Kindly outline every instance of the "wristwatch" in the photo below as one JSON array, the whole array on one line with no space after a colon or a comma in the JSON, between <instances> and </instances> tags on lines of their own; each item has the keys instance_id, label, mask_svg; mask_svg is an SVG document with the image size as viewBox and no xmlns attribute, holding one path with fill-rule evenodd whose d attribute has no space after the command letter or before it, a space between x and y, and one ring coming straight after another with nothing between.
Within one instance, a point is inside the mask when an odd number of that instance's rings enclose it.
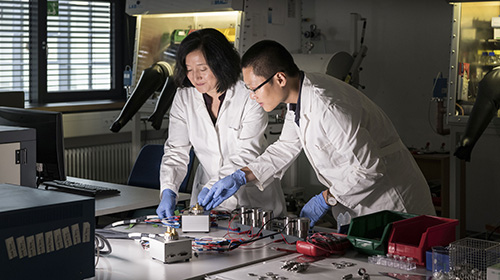
<instances>
[{"instance_id":1,"label":"wristwatch","mask_svg":"<svg viewBox=\"0 0 500 280\"><path fill-rule=\"evenodd\" d=\"M329 190L326 190L326 201L328 205L333 207L334 206L337 204L337 201L335 197L331 194Z\"/></svg>"}]
</instances>

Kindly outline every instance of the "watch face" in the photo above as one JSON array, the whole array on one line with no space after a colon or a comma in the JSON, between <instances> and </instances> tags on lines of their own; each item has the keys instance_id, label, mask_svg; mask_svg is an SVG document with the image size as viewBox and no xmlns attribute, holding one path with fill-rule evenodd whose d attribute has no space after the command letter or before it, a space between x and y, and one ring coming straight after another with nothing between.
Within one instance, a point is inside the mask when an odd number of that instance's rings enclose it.
<instances>
[{"instance_id":1,"label":"watch face","mask_svg":"<svg viewBox=\"0 0 500 280\"><path fill-rule=\"evenodd\" d=\"M328 203L331 207L332 206L336 205L337 201L334 197L330 196L328 199Z\"/></svg>"}]
</instances>

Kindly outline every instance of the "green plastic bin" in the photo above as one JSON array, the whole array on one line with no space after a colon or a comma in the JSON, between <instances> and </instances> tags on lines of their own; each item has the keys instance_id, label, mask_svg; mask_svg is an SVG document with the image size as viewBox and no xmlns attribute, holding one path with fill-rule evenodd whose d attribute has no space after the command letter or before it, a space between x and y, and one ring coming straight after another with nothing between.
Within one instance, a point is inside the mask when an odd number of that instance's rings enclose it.
<instances>
[{"instance_id":1,"label":"green plastic bin","mask_svg":"<svg viewBox=\"0 0 500 280\"><path fill-rule=\"evenodd\" d=\"M347 237L357 251L370 255L385 255L387 252L389 236L391 235L392 223L398 221L418 216L418 215L394 211L384 210L370 214L353 218L351 221L348 232Z\"/></svg>"}]
</instances>

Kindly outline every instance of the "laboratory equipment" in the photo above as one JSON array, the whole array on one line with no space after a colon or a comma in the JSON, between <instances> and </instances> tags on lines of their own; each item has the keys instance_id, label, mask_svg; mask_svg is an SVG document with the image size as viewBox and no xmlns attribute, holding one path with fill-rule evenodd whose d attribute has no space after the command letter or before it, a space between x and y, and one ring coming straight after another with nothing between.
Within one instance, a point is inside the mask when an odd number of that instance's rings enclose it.
<instances>
[{"instance_id":1,"label":"laboratory equipment","mask_svg":"<svg viewBox=\"0 0 500 280\"><path fill-rule=\"evenodd\" d=\"M192 239L187 237L179 237L177 232L174 228L168 227L163 237L157 237L149 239L150 245L150 253L152 258L160 261L164 263L170 263L189 260L192 256Z\"/></svg>"},{"instance_id":2,"label":"laboratory equipment","mask_svg":"<svg viewBox=\"0 0 500 280\"><path fill-rule=\"evenodd\" d=\"M297 225L296 227L297 235L299 238L303 238L303 239L307 237L309 233L309 228L310 222L309 218L305 217L304 217L297 218L297 222L296 220Z\"/></svg>"},{"instance_id":3,"label":"laboratory equipment","mask_svg":"<svg viewBox=\"0 0 500 280\"><path fill-rule=\"evenodd\" d=\"M132 67L133 77L133 86L141 72L159 60L174 64L176 49L183 38L193 30L204 28L215 28L222 32L241 54L256 42L265 39L272 38L282 43L292 52L300 49L300 32L289 32L289 30L300 30L300 1L278 2L238 0L220 1L201 0L189 1L165 1L145 0L141 1L127 0L126 5L126 13L136 17L136 37L134 51L134 63Z\"/></svg>"},{"instance_id":4,"label":"laboratory equipment","mask_svg":"<svg viewBox=\"0 0 500 280\"><path fill-rule=\"evenodd\" d=\"M332 54L292 54L293 58L299 69L307 73L310 72L326 73L327 74L335 77L344 81L348 74L353 62L353 58L348 52L343 51Z\"/></svg>"},{"instance_id":5,"label":"laboratory equipment","mask_svg":"<svg viewBox=\"0 0 500 280\"><path fill-rule=\"evenodd\" d=\"M471 2L451 1L453 12L452 30L450 36L451 40L448 91L446 106L447 112L447 122L450 127L450 137L449 142L453 144L452 150L465 146L462 138L466 130L466 126L471 118L472 107L479 101L478 94L479 83L489 71L496 66L486 63L481 57L484 52L494 51L499 49L498 39L494 38L494 28L491 21L500 14L500 3L496 1L477 1ZM465 183L462 159L467 159L469 151L466 150L460 157L451 158L450 163L450 218L460 218L461 224L461 233L465 233L465 203L463 199L465 190ZM493 115L486 127L483 134L488 134L496 137L500 121L498 117ZM489 109L477 108L481 112ZM492 151L487 151L489 156Z\"/></svg>"},{"instance_id":6,"label":"laboratory equipment","mask_svg":"<svg viewBox=\"0 0 500 280\"><path fill-rule=\"evenodd\" d=\"M284 228L285 226L285 233L288 235L295 235L296 231L297 218L288 216L289 217L285 217Z\"/></svg>"},{"instance_id":7,"label":"laboratory equipment","mask_svg":"<svg viewBox=\"0 0 500 280\"><path fill-rule=\"evenodd\" d=\"M250 226L251 224L251 216L250 216L252 211L251 211L249 207L243 206L241 206L240 209L240 223L243 225Z\"/></svg>"},{"instance_id":8,"label":"laboratory equipment","mask_svg":"<svg viewBox=\"0 0 500 280\"><path fill-rule=\"evenodd\" d=\"M447 110L448 116L448 122L452 125L458 125L466 122L477 97L479 83L488 72L498 65L495 53L499 48L499 39L494 38L495 19L500 12L500 3L493 1L482 1L466 2L458 1L450 3L453 5L453 21L451 41L448 98Z\"/></svg>"},{"instance_id":9,"label":"laboratory equipment","mask_svg":"<svg viewBox=\"0 0 500 280\"><path fill-rule=\"evenodd\" d=\"M58 112L18 108L0 107L0 125L5 125L32 128L36 129L36 168L38 180L37 185L42 181L59 180L66 180L66 176L64 166L64 139L63 132L62 113Z\"/></svg>"},{"instance_id":10,"label":"laboratory equipment","mask_svg":"<svg viewBox=\"0 0 500 280\"><path fill-rule=\"evenodd\" d=\"M210 215L209 211L205 211L197 202L196 205L184 212L181 216L182 232L209 232L210 228Z\"/></svg>"},{"instance_id":11,"label":"laboratory equipment","mask_svg":"<svg viewBox=\"0 0 500 280\"><path fill-rule=\"evenodd\" d=\"M163 116L171 105L176 89L176 87L171 76L173 72L172 68L167 62L159 61L143 71L135 89L128 99L124 107L117 118L109 129L114 132L119 132L124 125L137 113L146 100L151 97L154 92L160 91L156 105L151 115L149 116L148 121L151 121L153 127L158 131L162 126Z\"/></svg>"},{"instance_id":12,"label":"laboratory equipment","mask_svg":"<svg viewBox=\"0 0 500 280\"><path fill-rule=\"evenodd\" d=\"M34 129L28 128L5 126L0 126L0 183L6 183L31 187L36 187L35 159L36 157L36 133Z\"/></svg>"},{"instance_id":13,"label":"laboratory equipment","mask_svg":"<svg viewBox=\"0 0 500 280\"><path fill-rule=\"evenodd\" d=\"M472 238L465 238L452 242L449 247L449 254L450 266L449 275L452 277L459 277L463 279L486 280L487 270L488 267L499 262L500 250L500 243L492 241Z\"/></svg>"},{"instance_id":14,"label":"laboratory equipment","mask_svg":"<svg viewBox=\"0 0 500 280\"><path fill-rule=\"evenodd\" d=\"M0 240L0 273L3 279L84 279L95 276L94 257L95 203L93 198L63 193L49 192L44 190L7 184L0 184Z\"/></svg>"},{"instance_id":15,"label":"laboratory equipment","mask_svg":"<svg viewBox=\"0 0 500 280\"><path fill-rule=\"evenodd\" d=\"M272 221L274 217L273 211L271 210L266 210L260 209L261 213L262 221L262 225L264 229L269 230L272 228Z\"/></svg>"},{"instance_id":16,"label":"laboratory equipment","mask_svg":"<svg viewBox=\"0 0 500 280\"><path fill-rule=\"evenodd\" d=\"M367 19L356 13L351 13L351 28L352 30L351 49L352 54L345 51L340 51L333 54L312 54L309 52L306 54L292 54L295 62L300 69L306 72L313 72L324 73L337 78L346 82L357 88L363 88L365 87L359 84L359 74L361 70L361 64L368 50L366 45L364 45L364 37ZM360 22L362 22L361 35L358 35Z\"/></svg>"},{"instance_id":17,"label":"laboratory equipment","mask_svg":"<svg viewBox=\"0 0 500 280\"><path fill-rule=\"evenodd\" d=\"M252 227L257 228L261 227L262 225L262 213L260 208L254 207L255 208L251 208L251 215Z\"/></svg>"},{"instance_id":18,"label":"laboratory equipment","mask_svg":"<svg viewBox=\"0 0 500 280\"><path fill-rule=\"evenodd\" d=\"M459 130L463 123L467 123L465 134L461 138L455 154L458 158L470 161L471 153L476 142L482 133L487 131L488 126L492 127L497 126L499 121L497 115L498 108L495 101L496 93L496 82L498 75L494 69L498 66L498 58L495 54L499 51L498 43L500 40L493 35L498 29L498 15L500 11L500 2L453 3L454 22L453 24L452 47L450 61L450 75L448 111L448 121L454 130Z\"/></svg>"}]
</instances>

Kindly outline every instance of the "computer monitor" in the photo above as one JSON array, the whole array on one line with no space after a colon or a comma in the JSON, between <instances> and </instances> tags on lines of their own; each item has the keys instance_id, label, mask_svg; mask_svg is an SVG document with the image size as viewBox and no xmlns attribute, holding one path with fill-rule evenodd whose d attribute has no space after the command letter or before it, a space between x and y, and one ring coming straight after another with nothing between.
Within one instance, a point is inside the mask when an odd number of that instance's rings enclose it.
<instances>
[{"instance_id":1,"label":"computer monitor","mask_svg":"<svg viewBox=\"0 0 500 280\"><path fill-rule=\"evenodd\" d=\"M66 180L66 176L64 166L64 141L62 117L62 113L58 112L29 109L6 107L0 106L0 125L3 125L32 128L36 129L36 149L37 153L36 157L38 184L44 181L59 180Z\"/></svg>"}]
</instances>

